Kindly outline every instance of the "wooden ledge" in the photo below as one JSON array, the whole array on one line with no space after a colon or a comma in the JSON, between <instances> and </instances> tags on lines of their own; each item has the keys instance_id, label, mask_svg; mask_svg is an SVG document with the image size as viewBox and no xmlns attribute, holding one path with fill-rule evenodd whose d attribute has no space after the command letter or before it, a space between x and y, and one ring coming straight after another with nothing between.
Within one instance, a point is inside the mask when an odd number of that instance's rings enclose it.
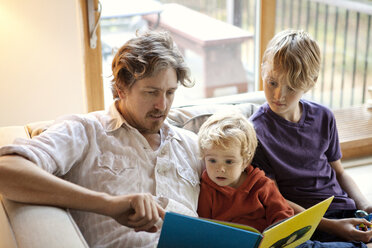
<instances>
[{"instance_id":1,"label":"wooden ledge","mask_svg":"<svg viewBox=\"0 0 372 248\"><path fill-rule=\"evenodd\" d=\"M349 159L358 157L362 157L372 155L372 107L368 108L366 104L361 106L359 106L336 110L333 111L335 116L338 130L340 143L343 156L343 159Z\"/></svg>"}]
</instances>

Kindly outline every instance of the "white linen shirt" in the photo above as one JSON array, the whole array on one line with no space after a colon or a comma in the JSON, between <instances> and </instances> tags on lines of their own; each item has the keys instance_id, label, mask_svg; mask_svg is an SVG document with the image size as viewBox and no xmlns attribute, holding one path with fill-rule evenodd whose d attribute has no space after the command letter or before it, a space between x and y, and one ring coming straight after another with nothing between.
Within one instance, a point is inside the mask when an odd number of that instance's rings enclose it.
<instances>
[{"instance_id":1,"label":"white linen shirt","mask_svg":"<svg viewBox=\"0 0 372 248\"><path fill-rule=\"evenodd\" d=\"M160 147L154 152L145 138L134 128L129 125L118 111L113 103L107 112L103 111L93 112L88 114L68 116L59 120L44 132L32 139L16 139L14 144L0 148L0 155L16 153L29 159L48 172L89 189L114 195L122 195L136 193L151 193L166 210L196 216L199 191L199 182L201 171L201 163L198 159L197 136L192 132L169 125L165 122L161 130L162 143ZM160 233L135 232L130 228L120 225L113 218L84 211L70 210L71 213L87 241L90 247L156 247Z\"/></svg>"}]
</instances>

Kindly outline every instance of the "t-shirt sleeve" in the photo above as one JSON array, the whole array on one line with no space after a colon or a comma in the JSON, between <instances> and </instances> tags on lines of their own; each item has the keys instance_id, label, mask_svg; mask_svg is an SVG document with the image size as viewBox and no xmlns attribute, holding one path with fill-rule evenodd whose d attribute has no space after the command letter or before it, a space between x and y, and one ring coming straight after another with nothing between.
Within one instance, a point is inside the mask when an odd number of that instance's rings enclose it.
<instances>
[{"instance_id":1,"label":"t-shirt sleeve","mask_svg":"<svg viewBox=\"0 0 372 248\"><path fill-rule=\"evenodd\" d=\"M338 132L335 118L332 112L330 112L329 115L329 120L330 118L329 125L329 129L330 127L329 134L329 146L325 153L326 157L327 155L328 162L331 162L339 160L342 156L339 140Z\"/></svg>"},{"instance_id":2,"label":"t-shirt sleeve","mask_svg":"<svg viewBox=\"0 0 372 248\"><path fill-rule=\"evenodd\" d=\"M266 176L272 179L275 179L275 175L274 172L273 172L270 164L265 151L259 139L258 140L258 144L253 160L251 164L255 167L262 169L265 172Z\"/></svg>"}]
</instances>

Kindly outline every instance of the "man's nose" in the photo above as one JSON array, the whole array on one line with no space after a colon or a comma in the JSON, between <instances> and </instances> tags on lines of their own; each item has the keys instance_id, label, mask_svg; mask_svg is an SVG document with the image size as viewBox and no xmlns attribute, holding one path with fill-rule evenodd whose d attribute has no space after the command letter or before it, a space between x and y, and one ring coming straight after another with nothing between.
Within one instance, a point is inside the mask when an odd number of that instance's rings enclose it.
<instances>
[{"instance_id":1,"label":"man's nose","mask_svg":"<svg viewBox=\"0 0 372 248\"><path fill-rule=\"evenodd\" d=\"M164 94L160 94L157 98L155 104L155 108L159 110L164 111L166 109L167 105L167 99L165 95Z\"/></svg>"}]
</instances>

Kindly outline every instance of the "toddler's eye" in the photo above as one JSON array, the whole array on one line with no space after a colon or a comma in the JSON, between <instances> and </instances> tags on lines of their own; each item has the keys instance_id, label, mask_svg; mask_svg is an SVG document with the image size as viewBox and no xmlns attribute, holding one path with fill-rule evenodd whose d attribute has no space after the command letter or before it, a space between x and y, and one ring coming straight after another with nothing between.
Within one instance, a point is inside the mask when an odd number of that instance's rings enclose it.
<instances>
[{"instance_id":1,"label":"toddler's eye","mask_svg":"<svg viewBox=\"0 0 372 248\"><path fill-rule=\"evenodd\" d=\"M226 160L225 163L228 164L232 164L234 162L231 160Z\"/></svg>"},{"instance_id":2,"label":"toddler's eye","mask_svg":"<svg viewBox=\"0 0 372 248\"><path fill-rule=\"evenodd\" d=\"M208 162L212 163L216 163L216 160L214 159L208 159Z\"/></svg>"}]
</instances>

